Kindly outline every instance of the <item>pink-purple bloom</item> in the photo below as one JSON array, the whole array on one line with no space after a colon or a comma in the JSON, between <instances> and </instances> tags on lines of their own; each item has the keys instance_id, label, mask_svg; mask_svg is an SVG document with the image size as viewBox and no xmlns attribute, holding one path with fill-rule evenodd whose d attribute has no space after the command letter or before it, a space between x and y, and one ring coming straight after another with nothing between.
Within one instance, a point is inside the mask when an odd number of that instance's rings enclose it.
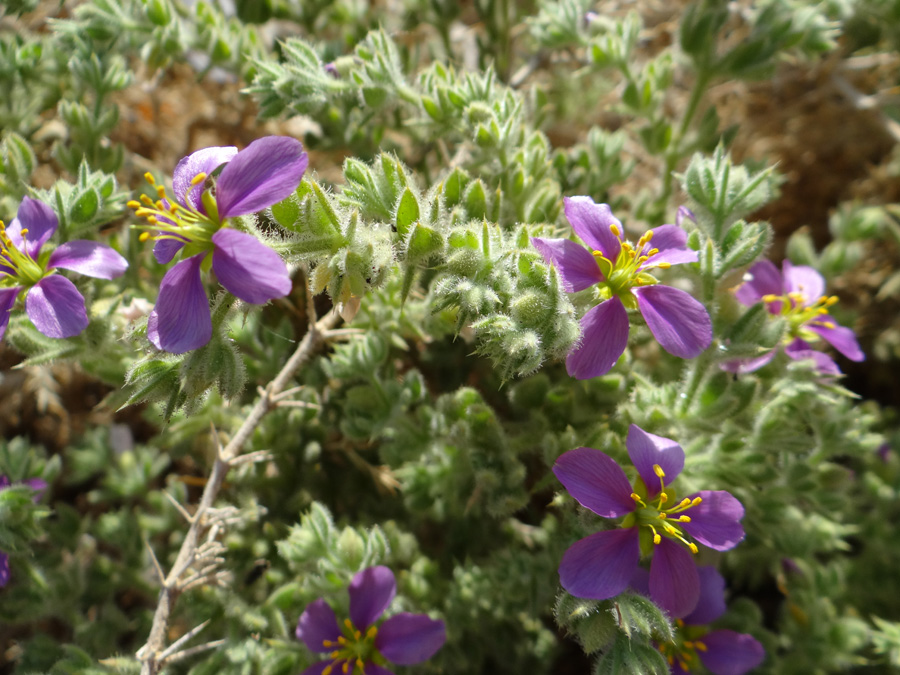
<instances>
[{"instance_id":1,"label":"pink-purple bloom","mask_svg":"<svg viewBox=\"0 0 900 675\"><path fill-rule=\"evenodd\" d=\"M632 487L623 469L601 450L583 447L566 452L557 459L552 471L568 491L582 506L605 518L625 517L618 528L595 533L577 542L565 553L559 568L561 586L574 596L601 600L616 596L627 588L643 556L651 556L649 589L652 600L674 617L684 616L695 608L700 592L700 583L692 554L699 551L694 541L719 551L731 549L744 538L744 530L740 523L744 513L742 504L727 491L701 491L679 500L670 485L683 469L685 458L684 450L673 440L647 433L632 423L626 439L628 454L639 475Z\"/></svg>"},{"instance_id":2,"label":"pink-purple bloom","mask_svg":"<svg viewBox=\"0 0 900 675\"><path fill-rule=\"evenodd\" d=\"M761 664L765 657L765 649L753 636L725 629L709 630L707 625L715 621L725 613L726 607L724 596L725 580L713 566L698 567L700 591L696 608L688 615L677 621L676 639L674 643L663 644L658 647L667 660L672 673L677 674L703 672L697 667L700 663L713 675L743 675Z\"/></svg>"},{"instance_id":3,"label":"pink-purple bloom","mask_svg":"<svg viewBox=\"0 0 900 675\"><path fill-rule=\"evenodd\" d=\"M850 360L863 361L865 357L852 330L838 325L828 313L828 308L837 303L837 298L825 296L825 279L810 266L795 266L785 259L780 272L771 261L765 260L753 264L745 276L745 281L734 291L738 301L749 306L764 301L768 313L785 319L787 326L784 341L784 352L790 358L796 360L812 359L821 373L837 376L841 372L835 361L830 356L813 348L815 344L823 340L831 345ZM778 350L772 350L759 357L727 361L721 368L730 372L748 373L761 368L773 359Z\"/></svg>"},{"instance_id":4,"label":"pink-purple bloom","mask_svg":"<svg viewBox=\"0 0 900 675\"><path fill-rule=\"evenodd\" d=\"M147 337L157 348L174 353L182 353L204 346L211 339L212 325L209 305L200 272L211 267L219 281L232 295L249 304L262 304L288 294L292 286L286 265L279 255L252 235L227 227L226 219L255 213L287 198L297 187L308 165L308 158L300 141L287 137L270 136L254 141L239 153L235 147L210 147L195 152L179 161L173 174L174 203L169 201L162 186L157 186L157 201L144 195L141 202L133 201L128 204L149 223L144 237L155 239L154 255L160 264L169 263L181 249L185 258L167 272L162 281L156 306L148 317ZM207 187L214 172L221 167L221 171L214 181L214 188Z\"/></svg>"},{"instance_id":5,"label":"pink-purple bloom","mask_svg":"<svg viewBox=\"0 0 900 675\"><path fill-rule=\"evenodd\" d=\"M56 273L56 269L66 269L95 278L112 279L122 275L129 265L119 253L108 246L87 240L76 240L61 244L51 251L42 249L58 228L58 218L49 206L38 200L25 196L20 205L16 217L7 227L0 221L0 340L5 333L11 312L20 294L25 293L25 313L40 332L51 338L67 338L78 334L86 328L89 322L83 297L74 284L66 278Z\"/></svg>"},{"instance_id":6,"label":"pink-purple bloom","mask_svg":"<svg viewBox=\"0 0 900 675\"><path fill-rule=\"evenodd\" d=\"M393 675L385 666L388 662L403 666L419 663L432 657L443 645L446 639L445 623L422 614L402 613L396 614L376 626L376 622L390 604L396 593L396 580L391 570L383 566L376 566L362 570L355 575L349 587L349 618L339 625L334 612L324 599L318 599L308 606L299 619L295 636L304 642L311 651L329 654L328 658L307 668L301 675L355 675Z\"/></svg>"},{"instance_id":7,"label":"pink-purple bloom","mask_svg":"<svg viewBox=\"0 0 900 675\"><path fill-rule=\"evenodd\" d=\"M587 196L564 198L565 213L575 232L586 245L587 249L568 239L531 238L531 242L549 263L557 268L566 292L576 292L595 286L599 303L581 318L582 342L567 355L567 373L581 380L604 375L613 367L627 346L629 333L628 310L639 310L652 334L666 351L681 358L694 358L708 347L712 339L711 320L704 306L685 291L661 284L649 273L653 268L661 269L698 260L698 253L687 248L687 233L678 225L665 225L645 233L634 246L623 239L623 227L607 204L596 204ZM684 213L679 211L679 224Z\"/></svg>"},{"instance_id":8,"label":"pink-purple bloom","mask_svg":"<svg viewBox=\"0 0 900 675\"><path fill-rule=\"evenodd\" d=\"M9 558L7 554L0 550L0 587L6 586L10 578ZM41 479L35 478L23 481L23 484L27 485L35 491L34 500L38 501L47 486L46 482ZM7 476L0 474L0 491L10 487L11 483Z\"/></svg>"}]
</instances>

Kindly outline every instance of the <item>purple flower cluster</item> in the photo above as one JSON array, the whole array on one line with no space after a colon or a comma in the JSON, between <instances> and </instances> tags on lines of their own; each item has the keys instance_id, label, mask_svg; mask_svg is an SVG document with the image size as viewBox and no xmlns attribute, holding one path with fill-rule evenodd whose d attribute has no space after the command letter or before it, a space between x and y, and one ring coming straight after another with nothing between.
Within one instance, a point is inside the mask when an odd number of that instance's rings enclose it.
<instances>
[{"instance_id":1,"label":"purple flower cluster","mask_svg":"<svg viewBox=\"0 0 900 675\"><path fill-rule=\"evenodd\" d=\"M297 187L308 165L308 157L299 141L293 138L271 136L254 141L239 153L235 147L213 147L202 149L180 160L173 174L174 203L167 199L163 186L157 186L157 200L143 195L141 201L128 202L137 215L149 223L142 239L155 239L154 255L160 264L168 263L181 250L186 257L167 272L162 281L156 306L149 316L147 332L149 339L157 348L174 353L183 353L203 346L211 339L212 327L209 305L201 277L201 270L213 269L218 280L232 295L249 304L262 304L288 294L293 286L285 264L277 253L249 234L226 227L226 219L255 213L287 198ZM221 167L213 188L207 188L212 176ZM153 184L153 178L148 173L147 180Z\"/></svg>"},{"instance_id":2,"label":"purple flower cluster","mask_svg":"<svg viewBox=\"0 0 900 675\"><path fill-rule=\"evenodd\" d=\"M666 269L674 265L698 261L698 253L687 248L687 233L679 226L685 210L679 212L679 224L665 225L645 233L634 246L623 239L622 223L612 215L609 205L595 203L588 197L565 197L565 213L575 232L589 248L587 249L567 239L532 238L531 242L549 263L557 268L566 291L576 292L595 286L599 303L581 318L582 342L568 354L566 363L568 374L579 379L588 379L605 374L613 367L627 346L629 333L628 310L639 310L652 334L666 351L681 358L695 358L710 345L712 338L711 320L704 306L684 291L660 284L649 272L653 269Z\"/></svg>"},{"instance_id":3,"label":"purple flower cluster","mask_svg":"<svg viewBox=\"0 0 900 675\"><path fill-rule=\"evenodd\" d=\"M560 583L571 595L599 600L614 597L626 589L636 573L641 557L652 555L648 588L653 601L674 617L685 616L697 606L700 594L700 580L692 555L698 552L697 542L718 551L732 549L744 538L744 530L740 523L745 511L741 503L727 491L701 491L679 500L670 485L684 468L685 456L682 447L672 440L645 432L635 425L631 425L626 440L628 454L639 475L632 487L625 473L614 460L599 450L583 447L566 452L557 459L552 471L569 492L582 506L605 518L623 518L619 528L598 532L577 542L565 553L559 568Z\"/></svg>"},{"instance_id":4,"label":"purple flower cluster","mask_svg":"<svg viewBox=\"0 0 900 675\"><path fill-rule=\"evenodd\" d=\"M865 357L852 330L838 325L828 314L828 309L839 300L834 296L824 296L825 282L820 273L808 266L795 266L785 259L780 272L772 262L765 260L752 265L745 276L745 282L735 290L736 299L748 306L764 301L768 313L785 319L788 325L784 341L784 352L790 358L796 360L812 359L821 373L837 376L841 372L835 361L828 355L812 348L814 344L823 340L831 345L850 360L863 361ZM726 362L722 367L729 372L748 373L763 367L775 357L777 350L772 350L759 357Z\"/></svg>"},{"instance_id":5,"label":"purple flower cluster","mask_svg":"<svg viewBox=\"0 0 900 675\"><path fill-rule=\"evenodd\" d=\"M10 578L9 558L7 554L0 550L0 587L6 586ZM29 486L35 491L34 500L38 502L47 485L44 480L35 478L23 481L23 483ZM7 476L0 474L0 491L10 487L11 483Z\"/></svg>"},{"instance_id":6,"label":"purple flower cluster","mask_svg":"<svg viewBox=\"0 0 900 675\"><path fill-rule=\"evenodd\" d=\"M96 278L112 279L122 275L128 267L127 261L118 253L108 246L87 240L77 240L60 244L50 253L41 250L58 228L58 217L48 205L26 196L22 201L15 219L6 227L0 220L0 340L5 333L12 310L20 294L24 293L26 314L40 332L51 338L67 338L78 334L86 328L89 322L83 297L74 284L66 278L55 273L57 269L65 269Z\"/></svg>"},{"instance_id":7,"label":"purple flower cluster","mask_svg":"<svg viewBox=\"0 0 900 675\"><path fill-rule=\"evenodd\" d=\"M399 665L411 665L430 659L446 642L446 633L443 621L433 619L423 614L399 613L375 626L377 620L388 607L396 594L396 580L391 570L382 565L362 570L355 575L348 589L350 598L349 617L340 625L331 607L321 598L310 604L299 618L295 636L304 642L311 651L328 654L328 658L307 668L302 675L352 675L358 671L360 675L393 675L385 666L389 662Z\"/></svg>"}]
</instances>

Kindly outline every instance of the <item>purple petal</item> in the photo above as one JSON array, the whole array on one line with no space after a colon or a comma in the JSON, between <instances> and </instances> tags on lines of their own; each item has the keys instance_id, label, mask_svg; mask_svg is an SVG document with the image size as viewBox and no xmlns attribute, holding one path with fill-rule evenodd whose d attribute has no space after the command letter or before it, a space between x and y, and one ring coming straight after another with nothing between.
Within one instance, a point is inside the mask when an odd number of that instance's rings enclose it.
<instances>
[{"instance_id":1,"label":"purple petal","mask_svg":"<svg viewBox=\"0 0 900 675\"><path fill-rule=\"evenodd\" d=\"M443 621L432 619L424 614L400 613L386 620L378 629L374 645L388 661L401 665L411 665L430 659L446 642L446 629Z\"/></svg>"},{"instance_id":2,"label":"purple petal","mask_svg":"<svg viewBox=\"0 0 900 675\"><path fill-rule=\"evenodd\" d=\"M11 288L4 288L0 289L0 340L4 336L10 317L10 313L15 304L18 295L22 288L20 287L13 287Z\"/></svg>"},{"instance_id":3,"label":"purple petal","mask_svg":"<svg viewBox=\"0 0 900 675\"><path fill-rule=\"evenodd\" d=\"M567 292L575 292L583 290L603 280L603 276L595 258L585 248L567 239L545 239L535 237L530 240L532 244L541 254L548 263L553 265L558 270L564 287Z\"/></svg>"},{"instance_id":4,"label":"purple petal","mask_svg":"<svg viewBox=\"0 0 900 675\"><path fill-rule=\"evenodd\" d=\"M52 275L43 279L29 290L25 302L26 313L41 333L52 338L67 338L78 334L86 328L89 322L86 312L84 299L73 283L60 275Z\"/></svg>"},{"instance_id":5,"label":"purple petal","mask_svg":"<svg viewBox=\"0 0 900 675\"><path fill-rule=\"evenodd\" d=\"M629 329L628 315L620 299L615 296L589 310L581 319L582 338L581 343L572 350L567 357L566 366L569 375L578 379L588 379L606 374L615 365L627 346Z\"/></svg>"},{"instance_id":6,"label":"purple petal","mask_svg":"<svg viewBox=\"0 0 900 675\"><path fill-rule=\"evenodd\" d=\"M703 566L698 568L698 572L700 585L699 598L695 609L683 619L684 623L690 625L705 625L714 621L724 614L726 610L726 606L724 594L725 581L721 574L712 566Z\"/></svg>"},{"instance_id":7,"label":"purple petal","mask_svg":"<svg viewBox=\"0 0 900 675\"><path fill-rule=\"evenodd\" d=\"M22 480L22 484L29 486L35 493L32 500L36 503L40 500L47 487L47 483L43 479L37 478Z\"/></svg>"},{"instance_id":8,"label":"purple petal","mask_svg":"<svg viewBox=\"0 0 900 675\"><path fill-rule=\"evenodd\" d=\"M865 355L859 345L854 333L851 329L837 325L833 320L823 321L824 317L807 324L805 327L817 334L829 343L838 351L850 360L858 362L865 360Z\"/></svg>"},{"instance_id":9,"label":"purple petal","mask_svg":"<svg viewBox=\"0 0 900 675\"><path fill-rule=\"evenodd\" d=\"M188 240L186 239L183 240L166 238L157 240L154 246L153 252L154 256L158 263L162 264L166 264L171 261Z\"/></svg>"},{"instance_id":10,"label":"purple petal","mask_svg":"<svg viewBox=\"0 0 900 675\"><path fill-rule=\"evenodd\" d=\"M621 237L623 230L621 222L613 216L610 207L606 204L596 204L589 196L577 196L564 198L564 206L565 214L577 235L592 249L600 251L607 260L615 261L621 249ZM614 234L610 228L614 225L618 231L619 235Z\"/></svg>"},{"instance_id":11,"label":"purple petal","mask_svg":"<svg viewBox=\"0 0 900 675\"><path fill-rule=\"evenodd\" d=\"M629 587L631 591L645 596L650 598L649 583L649 570L643 567L638 566L636 569L629 582Z\"/></svg>"},{"instance_id":12,"label":"purple petal","mask_svg":"<svg viewBox=\"0 0 900 675\"><path fill-rule=\"evenodd\" d=\"M796 338L785 347L785 353L791 359L800 361L810 359L815 362L816 368L819 372L825 375L832 375L836 376L841 374L841 370L835 361L831 357L824 353L814 349L810 345L800 338Z\"/></svg>"},{"instance_id":13,"label":"purple petal","mask_svg":"<svg viewBox=\"0 0 900 675\"><path fill-rule=\"evenodd\" d=\"M710 318L704 306L685 291L664 285L654 285L631 289L638 300L638 306L651 332L663 348L670 353L681 358L694 358L704 351L710 344L712 339L712 328Z\"/></svg>"},{"instance_id":14,"label":"purple petal","mask_svg":"<svg viewBox=\"0 0 900 675\"><path fill-rule=\"evenodd\" d=\"M743 374L753 372L768 364L775 357L777 350L773 349L759 357L747 359L738 359L727 361L720 363L720 368L727 372Z\"/></svg>"},{"instance_id":15,"label":"purple petal","mask_svg":"<svg viewBox=\"0 0 900 675\"><path fill-rule=\"evenodd\" d=\"M364 664L363 675L394 675L394 672L370 662Z\"/></svg>"},{"instance_id":16,"label":"purple petal","mask_svg":"<svg viewBox=\"0 0 900 675\"><path fill-rule=\"evenodd\" d=\"M288 295L292 288L292 283L285 264L281 257L270 248L251 235L228 228L222 228L213 235L212 240L215 245L212 260L212 267L220 283L233 295L246 302L253 304L264 304L270 300Z\"/></svg>"},{"instance_id":17,"label":"purple petal","mask_svg":"<svg viewBox=\"0 0 900 675\"><path fill-rule=\"evenodd\" d=\"M31 257L36 259L42 246L51 237L58 227L58 220L54 211L47 205L40 201L26 196L22 201L18 210L17 216L5 230L16 248L23 250ZM28 229L24 245L21 234L21 229Z\"/></svg>"},{"instance_id":18,"label":"purple petal","mask_svg":"<svg viewBox=\"0 0 900 675\"><path fill-rule=\"evenodd\" d=\"M0 587L6 586L10 578L9 560L8 555L0 551Z\"/></svg>"},{"instance_id":19,"label":"purple petal","mask_svg":"<svg viewBox=\"0 0 900 675\"><path fill-rule=\"evenodd\" d=\"M698 252L687 248L687 232L675 225L664 225L653 229L653 236L649 243L644 246L638 255L647 255L653 248L658 249L658 253L654 254L647 262L640 266L642 270L653 267L661 263L680 264L699 261Z\"/></svg>"},{"instance_id":20,"label":"purple petal","mask_svg":"<svg viewBox=\"0 0 900 675\"><path fill-rule=\"evenodd\" d=\"M699 542L715 550L724 551L735 547L744 537L744 531L740 521L745 513L741 503L727 491L700 491L689 498L701 497L701 503L686 510L684 514L691 518L690 522L681 523L683 529Z\"/></svg>"},{"instance_id":21,"label":"purple petal","mask_svg":"<svg viewBox=\"0 0 900 675\"><path fill-rule=\"evenodd\" d=\"M51 254L47 264L48 269L56 267L71 270L90 277L106 279L113 279L122 275L128 267L128 263L125 258L109 246L88 240L75 240L60 245Z\"/></svg>"},{"instance_id":22,"label":"purple petal","mask_svg":"<svg viewBox=\"0 0 900 675\"><path fill-rule=\"evenodd\" d=\"M364 632L388 607L396 594L396 582L393 572L385 566L376 566L362 570L355 575L349 587L350 603L350 618L355 628Z\"/></svg>"},{"instance_id":23,"label":"purple petal","mask_svg":"<svg viewBox=\"0 0 900 675\"><path fill-rule=\"evenodd\" d=\"M782 275L777 268L771 261L763 260L752 265L744 276L744 283L735 290L735 297L744 305L751 306L760 301L763 296L770 295L780 296L784 292ZM768 307L771 313L777 314L782 303L770 303Z\"/></svg>"},{"instance_id":24,"label":"purple petal","mask_svg":"<svg viewBox=\"0 0 900 675\"><path fill-rule=\"evenodd\" d=\"M663 537L659 545L654 546L653 557L651 562L649 587L652 600L675 619L691 612L696 606L699 598L700 588L699 576L692 554L685 548L673 540Z\"/></svg>"},{"instance_id":25,"label":"purple petal","mask_svg":"<svg viewBox=\"0 0 900 675\"><path fill-rule=\"evenodd\" d=\"M148 317L147 334L149 341L159 349L173 353L182 353L201 347L209 342L212 334L212 325L208 301L200 275L200 266L205 254L201 253L181 261L171 268L162 279L156 306Z\"/></svg>"},{"instance_id":26,"label":"purple petal","mask_svg":"<svg viewBox=\"0 0 900 675\"><path fill-rule=\"evenodd\" d=\"M0 475L0 490L2 490L10 486L11 483L9 479L6 475Z\"/></svg>"},{"instance_id":27,"label":"purple petal","mask_svg":"<svg viewBox=\"0 0 900 675\"><path fill-rule=\"evenodd\" d=\"M331 659L327 659L313 664L304 670L301 675L322 675L326 668L337 662ZM340 673L340 668L336 668L331 671L332 672Z\"/></svg>"},{"instance_id":28,"label":"purple petal","mask_svg":"<svg viewBox=\"0 0 900 675\"><path fill-rule=\"evenodd\" d=\"M676 214L675 222L676 226L681 227L683 222L686 218L696 223L696 217L694 213L688 208L683 205L678 207Z\"/></svg>"},{"instance_id":29,"label":"purple petal","mask_svg":"<svg viewBox=\"0 0 900 675\"><path fill-rule=\"evenodd\" d=\"M601 517L612 518L623 516L634 511L637 505L631 498L632 489L622 468L612 459L600 450L585 447L581 447L566 452L557 459L553 467L553 471L557 478L578 502Z\"/></svg>"},{"instance_id":30,"label":"purple petal","mask_svg":"<svg viewBox=\"0 0 900 675\"><path fill-rule=\"evenodd\" d=\"M630 458L648 489L650 496L654 496L659 493L660 480L654 470L654 465L659 465L664 474L663 483L667 485L674 481L683 469L685 461L685 454L680 445L673 440L646 432L635 425L631 424L627 435L626 444Z\"/></svg>"},{"instance_id":31,"label":"purple petal","mask_svg":"<svg viewBox=\"0 0 900 675\"><path fill-rule=\"evenodd\" d=\"M201 149L181 159L176 166L173 173L173 191L177 200L183 205L205 212L202 206L201 196L203 191L203 185L192 186L190 181L201 172L208 176L214 172L216 168L230 161L238 152L236 147L230 146L219 146Z\"/></svg>"},{"instance_id":32,"label":"purple petal","mask_svg":"<svg viewBox=\"0 0 900 675\"><path fill-rule=\"evenodd\" d=\"M782 267L784 282L784 289L786 293L799 293L804 297L804 301L800 303L804 307L815 303L823 296L825 289L825 281L819 272L808 266L793 266L788 260L784 260Z\"/></svg>"},{"instance_id":33,"label":"purple petal","mask_svg":"<svg viewBox=\"0 0 900 675\"><path fill-rule=\"evenodd\" d=\"M223 169L216 186L216 199L221 219L253 213L285 199L296 189L308 165L308 158L299 140L281 136L269 136L254 141L236 155Z\"/></svg>"},{"instance_id":34,"label":"purple petal","mask_svg":"<svg viewBox=\"0 0 900 675\"><path fill-rule=\"evenodd\" d=\"M295 634L297 639L303 641L311 651L325 653L335 650L334 644L341 633L336 617L332 609L321 597L309 605L299 618Z\"/></svg>"},{"instance_id":35,"label":"purple petal","mask_svg":"<svg viewBox=\"0 0 900 675\"><path fill-rule=\"evenodd\" d=\"M747 634L742 634L729 630L717 630L707 634L698 640L707 647L707 651L698 651L702 663L714 675L743 675L762 663L765 658L765 651L762 645L754 638Z\"/></svg>"},{"instance_id":36,"label":"purple petal","mask_svg":"<svg viewBox=\"0 0 900 675\"><path fill-rule=\"evenodd\" d=\"M638 528L630 528L599 532L578 541L566 551L559 566L560 584L573 596L600 600L614 597L626 589L640 558L639 537Z\"/></svg>"}]
</instances>

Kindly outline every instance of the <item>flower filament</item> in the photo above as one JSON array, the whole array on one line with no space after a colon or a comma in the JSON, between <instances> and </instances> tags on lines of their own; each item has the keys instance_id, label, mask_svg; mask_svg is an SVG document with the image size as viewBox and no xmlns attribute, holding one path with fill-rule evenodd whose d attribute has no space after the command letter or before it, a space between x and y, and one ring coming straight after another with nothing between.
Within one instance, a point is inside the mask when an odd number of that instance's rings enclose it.
<instances>
[{"instance_id":1,"label":"flower filament","mask_svg":"<svg viewBox=\"0 0 900 675\"><path fill-rule=\"evenodd\" d=\"M663 269L670 267L670 263L664 262L654 263L651 259L659 253L659 249L650 247L650 242L653 236L653 230L648 230L633 247L628 241L621 242L620 249L615 261L606 258L603 252L598 250L592 251L605 280L600 285L602 294L606 299L616 294L629 303L631 287L653 285L659 282L653 277L643 271L651 266ZM609 230L619 239L621 234L617 225L612 224Z\"/></svg>"},{"instance_id":2,"label":"flower filament","mask_svg":"<svg viewBox=\"0 0 900 675\"><path fill-rule=\"evenodd\" d=\"M28 233L26 228L21 229L20 234L23 244L21 249L16 246L7 233L5 224L0 220L0 274L4 274L14 278L18 281L29 286L34 285L47 275L40 263L32 258L24 244Z\"/></svg>"},{"instance_id":3,"label":"flower filament","mask_svg":"<svg viewBox=\"0 0 900 675\"><path fill-rule=\"evenodd\" d=\"M333 662L324 668L321 675L336 675L335 668L339 667L341 675L352 675L356 669L363 675L365 664L373 661L376 656L381 657L373 643L377 634L377 627L372 625L365 634L355 628L349 619L345 619L342 630L344 634L338 637L335 641L323 640L323 646L327 648L334 648L329 655Z\"/></svg>"},{"instance_id":4,"label":"flower filament","mask_svg":"<svg viewBox=\"0 0 900 675\"><path fill-rule=\"evenodd\" d=\"M140 201L132 200L127 203L128 207L134 209L135 215L146 220L148 225L135 225L134 227L145 230L140 236L140 241L155 240L173 240L186 244L194 244L195 252L213 249L211 237L221 226L214 198L208 190L200 196L206 214L195 208L189 197L192 191L206 182L207 174L199 173L192 179L184 197L185 206L178 201L168 199L164 186L157 185L152 175L148 171L144 178L156 189L157 197L155 201L145 194L141 195Z\"/></svg>"},{"instance_id":5,"label":"flower filament","mask_svg":"<svg viewBox=\"0 0 900 675\"><path fill-rule=\"evenodd\" d=\"M791 292L784 295L767 294L761 298L767 305L771 311L777 310L776 314L784 318L789 324L787 343L794 338L799 337L809 342L819 341L819 335L802 328L807 325L814 325L832 329L837 325L831 319L827 309L839 302L837 296L823 296L811 304L803 292ZM777 308L772 303L778 303Z\"/></svg>"},{"instance_id":6,"label":"flower filament","mask_svg":"<svg viewBox=\"0 0 900 675\"><path fill-rule=\"evenodd\" d=\"M700 639L685 639L679 634L684 630L688 630L692 633L696 633L697 629L692 626L687 628L681 619L676 619L676 624L679 629L675 642L660 644L658 648L671 668L677 662L683 671L696 671L699 659L698 652L707 652L707 645ZM705 634L706 630L700 629L701 633Z\"/></svg>"},{"instance_id":7,"label":"flower filament","mask_svg":"<svg viewBox=\"0 0 900 675\"><path fill-rule=\"evenodd\" d=\"M660 490L655 499L645 501L638 492L643 489L643 483L639 480L630 496L640 508L634 512L637 524L649 528L652 533L652 540L654 545L660 545L663 536L675 539L684 544L692 553L697 554L699 550L696 544L688 540L682 528L676 523L685 523L690 522L691 518L683 513L702 502L702 497L685 498L673 506L665 509L664 505L669 501L670 495L674 498L674 492L666 490L664 482L665 473L659 464L653 466L654 471L660 482Z\"/></svg>"}]
</instances>

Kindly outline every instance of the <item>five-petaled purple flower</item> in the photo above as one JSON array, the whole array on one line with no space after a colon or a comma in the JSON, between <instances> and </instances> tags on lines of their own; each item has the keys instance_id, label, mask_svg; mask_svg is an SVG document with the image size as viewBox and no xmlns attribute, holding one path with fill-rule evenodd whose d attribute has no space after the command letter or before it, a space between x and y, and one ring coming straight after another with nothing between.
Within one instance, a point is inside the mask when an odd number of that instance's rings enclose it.
<instances>
[{"instance_id":1,"label":"five-petaled purple flower","mask_svg":"<svg viewBox=\"0 0 900 675\"><path fill-rule=\"evenodd\" d=\"M396 580L391 570L383 566L376 566L357 572L349 587L350 604L349 608L350 618L339 625L334 612L324 599L318 599L307 607L298 621L296 635L311 651L329 654L329 658L307 668L302 675L351 675L359 671L359 675L393 675L384 666L388 661L400 665L410 665L430 659L443 645L446 639L444 622L421 614L399 613L375 627L375 622L388 607L396 594Z\"/></svg>"},{"instance_id":2,"label":"five-petaled purple flower","mask_svg":"<svg viewBox=\"0 0 900 675\"><path fill-rule=\"evenodd\" d=\"M10 578L9 558L7 554L0 550L0 587L6 586ZM34 501L38 501L43 491L47 486L46 482L42 479L34 478L22 482L32 488L35 492ZM10 487L11 483L7 476L0 474L0 491Z\"/></svg>"},{"instance_id":3,"label":"five-petaled purple flower","mask_svg":"<svg viewBox=\"0 0 900 675\"><path fill-rule=\"evenodd\" d=\"M698 567L700 591L696 608L688 615L676 621L676 642L659 645L659 649L666 659L673 674L697 673L702 671L697 667L701 663L712 675L743 675L759 665L765 659L765 651L762 645L750 635L724 629L710 631L707 626L725 613L726 607L724 596L725 580L713 566ZM635 587L639 591L645 590Z\"/></svg>"},{"instance_id":4,"label":"five-petaled purple flower","mask_svg":"<svg viewBox=\"0 0 900 675\"><path fill-rule=\"evenodd\" d=\"M819 272L808 266L794 266L786 259L783 264L781 273L771 261L763 260L753 265L746 274L745 281L735 292L737 299L748 306L764 302L769 313L784 318L787 323L784 351L789 358L796 360L813 359L819 371L828 375L838 375L841 371L831 356L813 349L812 344L823 339L852 361L863 361L865 357L851 329L837 325L828 313L828 308L838 301L837 296L824 297L825 281ZM759 357L729 361L721 365L726 371L745 373L755 371L771 361L778 350L773 350Z\"/></svg>"},{"instance_id":5,"label":"five-petaled purple flower","mask_svg":"<svg viewBox=\"0 0 900 675\"><path fill-rule=\"evenodd\" d=\"M41 333L52 338L69 338L85 330L89 322L83 297L73 283L64 277L55 273L56 268L66 269L96 278L112 279L122 275L129 265L119 253L108 246L87 240L76 240L61 244L51 252L40 250L58 228L58 218L51 208L40 201L25 196L15 218L7 228L0 220L0 340L5 333L12 310L20 293L25 290L25 311L32 322Z\"/></svg>"},{"instance_id":6,"label":"five-petaled purple flower","mask_svg":"<svg viewBox=\"0 0 900 675\"><path fill-rule=\"evenodd\" d=\"M687 233L678 225L665 225L645 233L634 246L622 240L622 224L613 216L609 205L595 203L587 196L565 198L565 213L574 230L590 251L568 239L531 238L531 242L549 263L558 268L565 290L575 293L596 285L599 304L588 311L581 320L582 342L567 355L567 373L579 379L587 379L605 374L612 368L627 346L629 331L628 309L640 311L653 335L665 350L682 358L696 358L712 341L711 319L703 305L684 291L661 284L647 272L653 268L665 269L672 265L698 261L698 253L687 248ZM679 211L679 224L682 216L685 211Z\"/></svg>"},{"instance_id":7,"label":"five-petaled purple flower","mask_svg":"<svg viewBox=\"0 0 900 675\"><path fill-rule=\"evenodd\" d=\"M299 141L293 138L271 136L255 140L239 153L235 147L210 147L195 152L179 161L173 174L174 203L169 201L162 186L157 186L157 201L142 195L142 202L128 202L138 216L146 218L149 224L142 239L155 238L154 255L160 264L168 263L183 247L185 258L166 273L162 281L156 306L148 317L147 337L157 348L174 353L183 353L203 346L210 340L212 332L210 309L201 278L201 269L208 270L210 265L219 281L232 295L250 304L262 304L288 294L291 289L291 280L284 262L277 253L249 234L225 227L226 219L255 213L287 198L297 187L308 165L308 157ZM213 190L205 185L211 174L223 165ZM147 174L147 180L153 184L153 177Z\"/></svg>"},{"instance_id":8,"label":"five-petaled purple flower","mask_svg":"<svg viewBox=\"0 0 900 675\"><path fill-rule=\"evenodd\" d=\"M651 596L655 603L675 617L686 615L696 606L700 590L697 572L691 553L697 553L697 547L688 537L718 551L731 549L743 539L744 532L740 522L745 512L741 503L727 491L701 491L679 501L669 485L684 468L684 450L673 440L647 433L632 423L626 439L627 452L639 475L632 488L623 469L601 450L583 447L566 452L557 459L552 471L569 492L582 506L605 518L625 517L619 528L595 533L577 542L565 553L559 568L561 585L573 596L600 600L613 597L625 590L636 570L642 555L652 555L649 586Z\"/></svg>"}]
</instances>

